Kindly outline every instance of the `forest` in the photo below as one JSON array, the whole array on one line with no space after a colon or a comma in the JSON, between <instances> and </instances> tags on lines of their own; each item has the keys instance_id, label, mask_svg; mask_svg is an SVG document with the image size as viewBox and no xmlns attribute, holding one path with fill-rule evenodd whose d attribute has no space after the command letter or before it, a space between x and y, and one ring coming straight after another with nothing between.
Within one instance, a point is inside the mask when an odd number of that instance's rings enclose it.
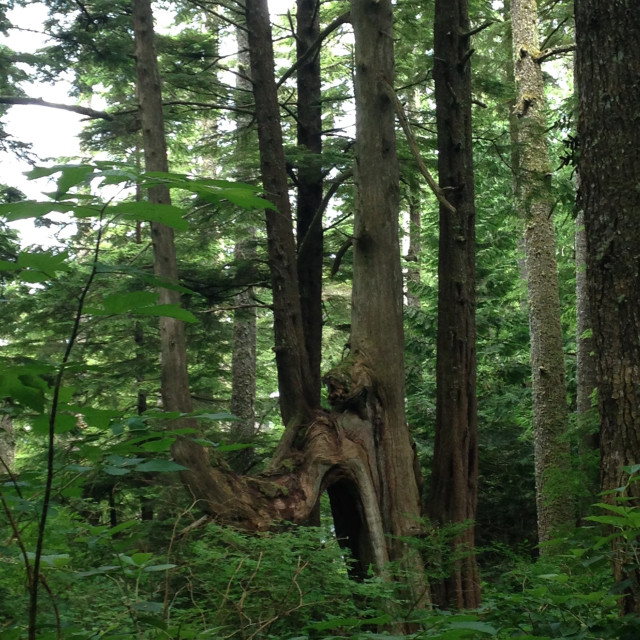
<instances>
[{"instance_id":1,"label":"forest","mask_svg":"<svg viewBox=\"0 0 640 640\"><path fill-rule=\"evenodd\" d=\"M560 638L634 640L640 636L640 125L640 8L630 0L11 0L0 4L0 33L46 37L37 52L0 45L0 153L27 166L35 197L0 176L0 639L233 639L240 640ZM42 157L8 128L5 117L16 109L44 119L60 109L82 115L81 157ZM69 86L66 102L42 100L38 88L64 81ZM47 19L27 27L16 18L37 5Z\"/></svg>"}]
</instances>

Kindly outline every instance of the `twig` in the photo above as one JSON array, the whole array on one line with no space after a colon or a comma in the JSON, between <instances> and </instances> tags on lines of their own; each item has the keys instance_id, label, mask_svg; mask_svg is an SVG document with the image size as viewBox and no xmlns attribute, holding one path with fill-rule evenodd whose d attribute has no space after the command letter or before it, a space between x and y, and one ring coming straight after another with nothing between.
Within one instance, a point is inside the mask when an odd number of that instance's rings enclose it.
<instances>
[{"instance_id":1,"label":"twig","mask_svg":"<svg viewBox=\"0 0 640 640\"><path fill-rule=\"evenodd\" d=\"M460 37L464 38L473 36L479 33L490 26L495 22L493 21L486 21L480 25L466 32L460 33Z\"/></svg>"},{"instance_id":2,"label":"twig","mask_svg":"<svg viewBox=\"0 0 640 640\"><path fill-rule=\"evenodd\" d=\"M49 416L46 479L42 510L39 526L33 568L34 577L39 575L46 525L52 490L54 468L55 440L55 424L59 403L63 377L73 348L80 331L80 324L83 313L84 303L97 272L97 266L100 253L103 230L103 221L106 207L106 203L100 212L98 224L98 231L94 254L94 260L89 277L81 292L76 309L72 330L55 380L51 408ZM37 622L38 580L34 578L32 582L30 593L28 636L29 640L36 640Z\"/></svg>"},{"instance_id":3,"label":"twig","mask_svg":"<svg viewBox=\"0 0 640 640\"><path fill-rule=\"evenodd\" d=\"M330 201L337 191L340 186L348 179L353 176L353 169L349 168L336 177L332 182L327 192L323 198L318 209L315 213L313 218L305 235L298 246L298 259L303 255L307 240L311 231L317 223L319 218L323 215L328 206Z\"/></svg>"}]
</instances>

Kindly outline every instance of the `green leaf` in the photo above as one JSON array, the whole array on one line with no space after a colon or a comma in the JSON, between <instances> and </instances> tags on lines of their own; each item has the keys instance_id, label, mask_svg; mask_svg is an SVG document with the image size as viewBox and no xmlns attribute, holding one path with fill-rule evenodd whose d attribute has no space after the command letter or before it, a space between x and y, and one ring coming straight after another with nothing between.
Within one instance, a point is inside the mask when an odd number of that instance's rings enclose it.
<instances>
[{"instance_id":1,"label":"green leaf","mask_svg":"<svg viewBox=\"0 0 640 640\"><path fill-rule=\"evenodd\" d=\"M15 271L20 269L20 267L15 262L11 262L4 260L0 260L0 271Z\"/></svg>"},{"instance_id":2,"label":"green leaf","mask_svg":"<svg viewBox=\"0 0 640 640\"><path fill-rule=\"evenodd\" d=\"M117 570L120 570L120 566L116 565L104 565L92 570L81 572L75 573L79 577L85 577L104 574Z\"/></svg>"},{"instance_id":3,"label":"green leaf","mask_svg":"<svg viewBox=\"0 0 640 640\"><path fill-rule=\"evenodd\" d=\"M77 427L77 420L76 416L64 413L57 413L55 420L54 430L56 434L66 433ZM45 413L36 417L31 421L33 432L39 435L46 435L49 431L49 427L50 415Z\"/></svg>"},{"instance_id":4,"label":"green leaf","mask_svg":"<svg viewBox=\"0 0 640 640\"><path fill-rule=\"evenodd\" d=\"M107 214L115 214L125 219L148 221L161 223L177 230L184 231L188 229L188 223L183 217L184 211L176 206L163 204L154 204L147 202L128 202L109 206L107 208Z\"/></svg>"},{"instance_id":5,"label":"green leaf","mask_svg":"<svg viewBox=\"0 0 640 640\"><path fill-rule=\"evenodd\" d=\"M133 564L137 566L142 566L148 562L153 556L153 554L148 552L139 552L131 555L130 558ZM121 556L124 559L129 557L126 556Z\"/></svg>"},{"instance_id":6,"label":"green leaf","mask_svg":"<svg viewBox=\"0 0 640 640\"><path fill-rule=\"evenodd\" d=\"M4 398L8 398L40 413L44 411L45 401L44 387L40 385L45 383L42 380L30 375L20 375L20 368L14 373L3 373L0 376L0 397Z\"/></svg>"},{"instance_id":7,"label":"green leaf","mask_svg":"<svg viewBox=\"0 0 640 640\"><path fill-rule=\"evenodd\" d=\"M50 277L54 276L57 271L69 271L69 266L65 263L69 256L67 251L58 253L48 252L21 252L18 257L17 262L18 267L26 269L32 269L43 273Z\"/></svg>"},{"instance_id":8,"label":"green leaf","mask_svg":"<svg viewBox=\"0 0 640 640\"><path fill-rule=\"evenodd\" d=\"M136 465L136 470L142 472L170 472L186 470L186 467L169 460L150 460Z\"/></svg>"},{"instance_id":9,"label":"green leaf","mask_svg":"<svg viewBox=\"0 0 640 640\"><path fill-rule=\"evenodd\" d=\"M144 570L146 572L158 572L168 570L176 567L178 565L174 564L160 564L156 565L153 565L145 567Z\"/></svg>"},{"instance_id":10,"label":"green leaf","mask_svg":"<svg viewBox=\"0 0 640 640\"><path fill-rule=\"evenodd\" d=\"M73 187L83 184L89 184L89 176L94 173L94 167L90 165L76 165L70 164L60 166L61 174L57 182L57 190L55 196L56 199L62 198Z\"/></svg>"},{"instance_id":11,"label":"green leaf","mask_svg":"<svg viewBox=\"0 0 640 640\"><path fill-rule=\"evenodd\" d=\"M584 518L587 520L604 524L608 524L613 526L624 527L629 525L629 519L625 517L616 516L610 515L605 515L603 516L591 516Z\"/></svg>"},{"instance_id":12,"label":"green leaf","mask_svg":"<svg viewBox=\"0 0 640 640\"><path fill-rule=\"evenodd\" d=\"M190 312L184 309L177 304L164 304L151 307L145 307L136 311L136 315L141 315L165 317L170 317L181 320L184 322L193 323L198 322L197 318Z\"/></svg>"},{"instance_id":13,"label":"green leaf","mask_svg":"<svg viewBox=\"0 0 640 640\"><path fill-rule=\"evenodd\" d=\"M51 554L49 555L42 555L41 558L42 561L49 566L54 567L61 567L67 565L70 561L70 554Z\"/></svg>"},{"instance_id":14,"label":"green leaf","mask_svg":"<svg viewBox=\"0 0 640 640\"><path fill-rule=\"evenodd\" d=\"M105 465L103 468L104 472L110 475L115 476L119 476L129 474L131 470L119 467L109 466L111 465Z\"/></svg>"},{"instance_id":15,"label":"green leaf","mask_svg":"<svg viewBox=\"0 0 640 640\"><path fill-rule=\"evenodd\" d=\"M232 413L224 412L217 413L203 412L197 412L197 411L185 415L195 417L200 420L219 421L237 421L240 419Z\"/></svg>"},{"instance_id":16,"label":"green leaf","mask_svg":"<svg viewBox=\"0 0 640 640\"><path fill-rule=\"evenodd\" d=\"M110 314L117 314L129 311L136 311L142 308L154 305L157 303L158 294L154 292L139 291L129 293L109 295L103 299L103 306L106 312Z\"/></svg>"},{"instance_id":17,"label":"green leaf","mask_svg":"<svg viewBox=\"0 0 640 640\"><path fill-rule=\"evenodd\" d=\"M236 444L222 445L216 447L219 452L229 452L242 450L251 448L255 445L250 444L234 443Z\"/></svg>"},{"instance_id":18,"label":"green leaf","mask_svg":"<svg viewBox=\"0 0 640 640\"><path fill-rule=\"evenodd\" d=\"M0 204L0 215L10 221L32 218L39 218L53 212L65 213L74 209L73 205L50 201L52 202L21 201L20 202Z\"/></svg>"},{"instance_id":19,"label":"green leaf","mask_svg":"<svg viewBox=\"0 0 640 640\"><path fill-rule=\"evenodd\" d=\"M156 439L148 441L142 443L139 447L142 451L153 452L159 453L168 451L173 443L175 442L175 438L164 438L160 439Z\"/></svg>"},{"instance_id":20,"label":"green leaf","mask_svg":"<svg viewBox=\"0 0 640 640\"><path fill-rule=\"evenodd\" d=\"M476 631L482 633L493 636L497 635L497 630L492 626L486 623L478 621L461 621L459 622L451 622L448 626L452 629L459 629Z\"/></svg>"}]
</instances>

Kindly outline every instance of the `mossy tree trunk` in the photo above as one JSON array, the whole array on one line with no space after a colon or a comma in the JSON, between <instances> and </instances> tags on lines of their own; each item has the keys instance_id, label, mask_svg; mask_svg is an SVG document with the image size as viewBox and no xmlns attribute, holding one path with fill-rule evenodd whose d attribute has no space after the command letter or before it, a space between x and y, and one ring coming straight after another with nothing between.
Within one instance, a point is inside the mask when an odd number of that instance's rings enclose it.
<instances>
[{"instance_id":1,"label":"mossy tree trunk","mask_svg":"<svg viewBox=\"0 0 640 640\"><path fill-rule=\"evenodd\" d=\"M546 129L544 85L541 66L537 59L539 47L536 0L511 0L515 78L517 97L515 109L519 166L516 171L518 205L524 226L524 242L530 325L536 491L539 542L547 542L565 526L574 524L573 496L567 494L566 479L570 465L567 435L568 417L563 346L551 187L551 176Z\"/></svg>"},{"instance_id":2,"label":"mossy tree trunk","mask_svg":"<svg viewBox=\"0 0 640 640\"><path fill-rule=\"evenodd\" d=\"M620 1L577 0L575 9L577 45L576 69L579 100L578 136L580 141L579 172L580 178L579 203L584 213L587 247L587 277L594 341L600 421L601 478L602 490L608 492L625 485L628 477L625 467L640 462L640 227L638 213L640 209L640 128L638 124L638 106L640 102L640 60L637 54L637 43L640 32L640 13L635 3ZM640 572L634 550L637 540L626 544L619 538L614 541L613 571L616 581L626 588L622 611L640 613ZM640 483L633 483L628 487L626 507L640 506ZM613 500L614 496L609 492L604 499Z\"/></svg>"},{"instance_id":3,"label":"mossy tree trunk","mask_svg":"<svg viewBox=\"0 0 640 640\"><path fill-rule=\"evenodd\" d=\"M249 282L234 298L236 308L233 314L231 411L239 420L231 425L231 434L238 442L251 443L255 436L256 369L257 355L257 318L253 288ZM236 35L238 66L236 77L235 104L240 107L245 107L251 101L252 87L249 75L250 66L247 31L243 20L236 27ZM255 131L250 114L238 110L235 119L236 128L235 145L236 175L239 180L245 182L250 179L250 172L246 165L251 143L255 138ZM240 264L240 268L251 263L255 256L255 230L253 223L243 224L243 237L238 240L234 248L234 259ZM253 458L253 449L246 449L236 454L233 467L245 472L250 468Z\"/></svg>"}]
</instances>

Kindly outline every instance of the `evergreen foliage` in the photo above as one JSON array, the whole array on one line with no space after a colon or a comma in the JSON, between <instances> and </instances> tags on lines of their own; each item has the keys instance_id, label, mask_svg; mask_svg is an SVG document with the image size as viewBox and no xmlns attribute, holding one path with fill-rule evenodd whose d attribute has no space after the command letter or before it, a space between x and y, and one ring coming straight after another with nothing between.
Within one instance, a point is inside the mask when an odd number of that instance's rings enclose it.
<instances>
[{"instance_id":1,"label":"evergreen foliage","mask_svg":"<svg viewBox=\"0 0 640 640\"><path fill-rule=\"evenodd\" d=\"M0 185L0 429L10 420L15 467L0 461L0 638L27 638L30 593L39 581L38 638L217 638L313 640L323 638L513 638L636 639L640 629L638 615L617 616L625 585L612 582L610 543L637 567L640 510L623 498L607 504L592 493L598 453L583 451L585 423L568 430L572 469L557 485L562 495L577 501L576 528L551 542L559 551L538 561L528 323L520 270L522 229L515 208L509 114L515 93L509 73L508 22L488 0L471 1L473 25L485 25L473 38L472 70L477 238L477 380L479 443L479 487L476 551L483 581L483 606L468 613L416 608L399 586L372 572L361 581L351 579L349 553L336 539L326 495L320 505L320 527L284 525L281 531L253 535L210 521L182 488L169 448L184 432L163 428L176 415L161 411L158 315L186 321L190 384L201 442L216 464L234 466L243 450L252 446L251 471L264 469L281 435L272 335L272 299L265 234L259 211L270 206L256 187L259 161L255 147L244 150L242 183L237 182L234 109L253 117L252 95L238 97L231 74L237 72L232 42L238 2L160 2L170 23L158 40L172 173L142 173L129 2L48 1L50 45L32 57L0 47L0 96L24 96L26 78L50 81L69 71L78 103L99 95L110 117L88 121L81 138L89 161L34 167L29 177L45 182L50 198L32 202L11 185ZM349 352L353 219L353 42L346 24L326 39L320 53L323 71L323 169L327 186L342 177L324 217L323 372L343 363ZM407 236L409 200L417 183L422 216L419 282L410 285L421 306L405 307L407 412L427 494L433 458L437 305L437 200L425 187L406 140L399 134L402 224ZM569 412L576 411L573 139L575 110L569 60L556 60L545 78L550 106L548 127ZM395 8L397 90L429 171L436 172L432 3L408 0ZM252 443L231 438L231 321L236 294L253 287L258 320L256 433ZM175 228L182 305L158 305L151 255L148 222L160 222ZM427 581L445 578L459 558L451 554L451 542L462 529L423 523L423 535L405 541L423 555ZM541 2L539 27L546 50L572 41L572 17L566 3ZM286 157L293 185L304 154L295 143L295 85L289 78L280 89ZM281 15L274 30L279 78L294 64L292 25ZM26 219L48 229L57 241L49 248L21 245L10 222ZM158 182L171 187L174 206L148 205L136 193ZM345 12L344 2L320 2L321 28ZM29 150L0 131L0 150L21 156ZM252 244L251 259L233 257L239 238ZM0 8L0 31L12 28L4 6ZM640 469L630 467L629 484L639 481ZM409 621L416 633L395 631Z\"/></svg>"}]
</instances>

